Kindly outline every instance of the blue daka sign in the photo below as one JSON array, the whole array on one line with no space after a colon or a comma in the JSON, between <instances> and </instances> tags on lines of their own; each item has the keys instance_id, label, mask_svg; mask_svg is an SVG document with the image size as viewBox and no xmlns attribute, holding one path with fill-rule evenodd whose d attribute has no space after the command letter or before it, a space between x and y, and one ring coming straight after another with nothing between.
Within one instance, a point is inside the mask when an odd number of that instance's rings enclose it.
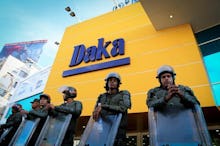
<instances>
[{"instance_id":1,"label":"blue daka sign","mask_svg":"<svg viewBox=\"0 0 220 146\"><path fill-rule=\"evenodd\" d=\"M105 59L106 58L109 58L114 57L125 54L125 43L124 39L120 38L113 41L114 42L108 41L109 42L104 42L104 38L100 38L99 40L98 38L98 47L94 46L91 46L86 49L85 45L82 44L77 46L74 46L74 50L72 58L69 66L71 67L79 65L83 61L86 63L98 61L103 59L103 55ZM130 64L130 57L125 57L127 58L116 59L118 60L113 60L106 62L99 63L83 67L75 68L76 69L67 70L63 71L63 77L80 74L93 71L115 67L126 65ZM108 53L107 49L110 44L113 46L109 52Z\"/></svg>"}]
</instances>

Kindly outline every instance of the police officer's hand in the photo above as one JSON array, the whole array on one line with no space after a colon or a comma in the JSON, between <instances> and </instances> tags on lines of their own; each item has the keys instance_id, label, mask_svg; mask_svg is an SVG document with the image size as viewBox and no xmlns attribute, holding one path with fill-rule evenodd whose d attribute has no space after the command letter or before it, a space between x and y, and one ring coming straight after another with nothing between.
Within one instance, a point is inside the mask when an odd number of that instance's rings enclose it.
<instances>
[{"instance_id":1,"label":"police officer's hand","mask_svg":"<svg viewBox=\"0 0 220 146\"><path fill-rule=\"evenodd\" d=\"M179 87L176 93L176 95L182 99L183 97L184 99L184 94L180 89L179 91Z\"/></svg>"},{"instance_id":2,"label":"police officer's hand","mask_svg":"<svg viewBox=\"0 0 220 146\"><path fill-rule=\"evenodd\" d=\"M97 106L93 112L93 118L96 122L97 121L100 115L101 110L101 106Z\"/></svg>"},{"instance_id":3,"label":"police officer's hand","mask_svg":"<svg viewBox=\"0 0 220 146\"><path fill-rule=\"evenodd\" d=\"M23 114L28 114L29 112L25 110L21 110L20 113Z\"/></svg>"},{"instance_id":4,"label":"police officer's hand","mask_svg":"<svg viewBox=\"0 0 220 146\"><path fill-rule=\"evenodd\" d=\"M56 107L52 104L49 104L50 109L54 109Z\"/></svg>"},{"instance_id":5,"label":"police officer's hand","mask_svg":"<svg viewBox=\"0 0 220 146\"><path fill-rule=\"evenodd\" d=\"M53 109L51 108L54 107L52 104L47 104L46 107L47 110Z\"/></svg>"},{"instance_id":6,"label":"police officer's hand","mask_svg":"<svg viewBox=\"0 0 220 146\"><path fill-rule=\"evenodd\" d=\"M168 91L168 95L165 97L165 101L168 102L174 95L178 93L178 86L171 84L170 83L167 87Z\"/></svg>"},{"instance_id":7,"label":"police officer's hand","mask_svg":"<svg viewBox=\"0 0 220 146\"><path fill-rule=\"evenodd\" d=\"M178 86L174 85L168 85L167 89L168 87L168 94L170 94L172 96L177 93L178 93L178 89L179 91Z\"/></svg>"},{"instance_id":8,"label":"police officer's hand","mask_svg":"<svg viewBox=\"0 0 220 146\"><path fill-rule=\"evenodd\" d=\"M96 122L98 120L98 116L99 117L97 112L95 111L93 111L93 118Z\"/></svg>"}]
</instances>

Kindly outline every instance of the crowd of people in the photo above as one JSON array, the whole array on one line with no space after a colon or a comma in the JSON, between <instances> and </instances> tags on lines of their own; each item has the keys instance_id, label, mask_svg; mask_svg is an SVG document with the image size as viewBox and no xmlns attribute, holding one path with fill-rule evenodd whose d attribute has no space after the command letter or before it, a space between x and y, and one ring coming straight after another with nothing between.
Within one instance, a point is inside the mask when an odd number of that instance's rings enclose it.
<instances>
[{"instance_id":1,"label":"crowd of people","mask_svg":"<svg viewBox=\"0 0 220 146\"><path fill-rule=\"evenodd\" d=\"M77 94L77 90L73 87L65 87L62 91L64 103L58 106L54 106L51 102L50 95L44 94L40 95L40 99L35 99L31 102L32 106L32 110L28 111L23 110L21 105L17 104L12 106L12 113L4 125L0 125L1 132L4 128L8 128L12 125L15 131L21 122L23 117L30 119L40 118L41 120L40 125L41 129L48 115L56 116L59 114L72 114L72 118L70 123L68 126L66 134L64 139L62 145L68 146L68 145L72 146L73 144L74 135L77 124L77 120L80 116L82 111L82 102L75 100ZM114 146L126 146L126 136L128 109L131 109L131 96L129 91L125 90L120 90L119 87L122 82L119 74L114 72L110 72L105 79L105 92L99 95L92 115L93 118L96 122L101 116L112 115L122 113L122 118L118 128L118 131L115 139ZM170 107L192 108L194 104L199 104L199 102L190 88L186 86L180 85L175 85L175 78L176 74L171 66L167 65L163 65L158 69L156 78L159 80L160 86L150 89L147 94L146 103L147 107L153 107L157 110L163 110ZM33 145L35 143L37 136L38 134L39 136L40 128L38 128L30 143ZM10 139L5 139L4 144L9 142Z\"/></svg>"}]
</instances>

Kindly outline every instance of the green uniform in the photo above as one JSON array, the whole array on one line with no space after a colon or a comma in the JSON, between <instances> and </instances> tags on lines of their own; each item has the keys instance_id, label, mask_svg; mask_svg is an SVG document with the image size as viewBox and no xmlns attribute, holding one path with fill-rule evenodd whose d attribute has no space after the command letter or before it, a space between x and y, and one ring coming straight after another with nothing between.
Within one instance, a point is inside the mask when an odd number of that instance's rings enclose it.
<instances>
[{"instance_id":1,"label":"green uniform","mask_svg":"<svg viewBox=\"0 0 220 146\"><path fill-rule=\"evenodd\" d=\"M30 140L28 144L29 146L33 146L35 143L38 137L45 122L48 115L49 115L49 111L43 106L39 106L41 107L38 109L34 109L30 110L28 114L27 115L27 119L32 120L38 118L40 118L40 121L35 131Z\"/></svg>"},{"instance_id":2,"label":"green uniform","mask_svg":"<svg viewBox=\"0 0 220 146\"><path fill-rule=\"evenodd\" d=\"M55 106L55 111L60 113L57 114L72 114L72 117L69 125L66 132L64 139L62 143L62 145L69 146L73 146L73 141L76 127L77 123L77 120L81 114L82 110L82 103L79 101L75 101L74 99L74 101L70 103L66 103L62 104L59 106Z\"/></svg>"},{"instance_id":3,"label":"green uniform","mask_svg":"<svg viewBox=\"0 0 220 146\"><path fill-rule=\"evenodd\" d=\"M46 118L48 114L48 110L46 110L46 109L42 107L43 108L35 109L30 110L27 116L28 119L42 118Z\"/></svg>"},{"instance_id":4,"label":"green uniform","mask_svg":"<svg viewBox=\"0 0 220 146\"><path fill-rule=\"evenodd\" d=\"M169 95L168 94L168 90L161 87L157 87L149 90L147 94L147 101L146 103L149 108L152 107L153 107L157 110L163 110L170 107L172 108L173 107L181 108L188 107L193 107L195 103L196 104L199 104L199 102L196 98L193 92L189 87L181 85L178 86L179 90L184 94L183 99L181 99L177 96L179 95L174 95L167 103L165 100L165 96Z\"/></svg>"},{"instance_id":5,"label":"green uniform","mask_svg":"<svg viewBox=\"0 0 220 146\"><path fill-rule=\"evenodd\" d=\"M20 112L16 112L18 113L14 113L10 115L6 121L6 123L1 125L1 128L10 128L11 126L15 127L19 127L20 124L22 120L22 116Z\"/></svg>"},{"instance_id":6,"label":"green uniform","mask_svg":"<svg viewBox=\"0 0 220 146\"><path fill-rule=\"evenodd\" d=\"M102 107L101 114L101 116L110 115L121 113L122 113L122 117L118 131L116 138L116 142L118 140L124 140L126 137L127 119L127 110L131 108L131 104L130 95L129 91L124 90L114 94L112 94L104 93L99 96L97 101L96 106L98 106L98 103L101 103Z\"/></svg>"},{"instance_id":7,"label":"green uniform","mask_svg":"<svg viewBox=\"0 0 220 146\"><path fill-rule=\"evenodd\" d=\"M9 119L7 119L5 124L0 125L1 130L4 129L12 127L11 131L9 132L5 139L6 140L3 140L0 144L3 145L8 145L11 139L17 130L19 126L22 121L22 114L19 112L15 113L13 113L7 118Z\"/></svg>"}]
</instances>

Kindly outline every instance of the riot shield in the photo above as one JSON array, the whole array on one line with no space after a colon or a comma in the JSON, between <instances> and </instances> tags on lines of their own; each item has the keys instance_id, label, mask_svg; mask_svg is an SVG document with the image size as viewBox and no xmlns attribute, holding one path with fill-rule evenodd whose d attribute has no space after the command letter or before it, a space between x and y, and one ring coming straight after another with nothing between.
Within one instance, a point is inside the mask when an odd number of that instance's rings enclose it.
<instances>
[{"instance_id":1,"label":"riot shield","mask_svg":"<svg viewBox=\"0 0 220 146\"><path fill-rule=\"evenodd\" d=\"M152 108L149 109L148 115L149 125L150 141L150 145L153 146L212 146L211 141L206 124L204 119L203 114L199 105L194 105L196 106L192 109L180 108L171 107L173 108L168 108L164 111L156 111Z\"/></svg>"},{"instance_id":2,"label":"riot shield","mask_svg":"<svg viewBox=\"0 0 220 146\"><path fill-rule=\"evenodd\" d=\"M98 121L94 121L92 117L92 115L90 118L82 136L80 141L79 146L113 146L116 134L117 134L118 129L122 116L121 112L120 114L115 115L111 115L99 118Z\"/></svg>"},{"instance_id":3,"label":"riot shield","mask_svg":"<svg viewBox=\"0 0 220 146\"><path fill-rule=\"evenodd\" d=\"M1 133L0 140L0 144L2 142L12 129L12 127L6 129Z\"/></svg>"},{"instance_id":4,"label":"riot shield","mask_svg":"<svg viewBox=\"0 0 220 146\"><path fill-rule=\"evenodd\" d=\"M54 117L48 116L46 121L37 140L35 146L60 146L62 143L63 139L65 135L69 124L72 117L72 115L70 114L67 115L63 114L59 114L58 116Z\"/></svg>"},{"instance_id":5,"label":"riot shield","mask_svg":"<svg viewBox=\"0 0 220 146\"><path fill-rule=\"evenodd\" d=\"M16 132L11 141L10 142L9 146L16 146L20 145L24 146L27 145L37 126L40 120L40 118L37 118L33 120L23 120Z\"/></svg>"}]
</instances>

